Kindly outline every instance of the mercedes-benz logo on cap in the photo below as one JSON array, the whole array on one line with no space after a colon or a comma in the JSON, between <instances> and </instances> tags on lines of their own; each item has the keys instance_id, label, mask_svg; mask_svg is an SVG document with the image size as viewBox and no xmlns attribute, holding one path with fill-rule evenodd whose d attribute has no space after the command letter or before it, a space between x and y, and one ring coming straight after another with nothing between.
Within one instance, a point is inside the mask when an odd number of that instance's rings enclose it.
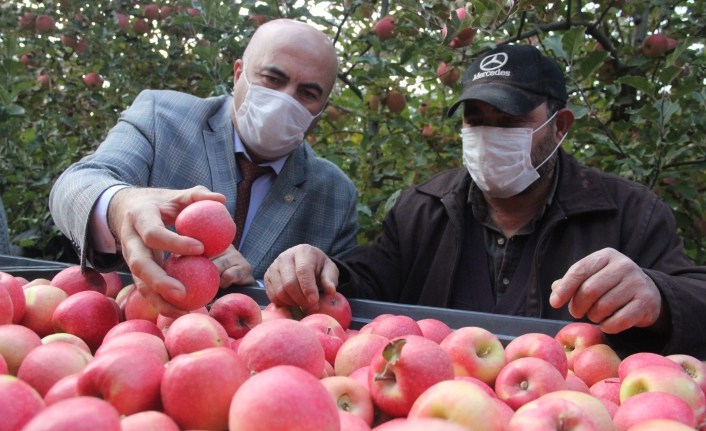
<instances>
[{"instance_id":1,"label":"mercedes-benz logo on cap","mask_svg":"<svg viewBox=\"0 0 706 431\"><path fill-rule=\"evenodd\" d=\"M498 53L486 56L480 63L480 69L484 71L490 71L495 70L503 66L507 63L508 58L506 53Z\"/></svg>"}]
</instances>

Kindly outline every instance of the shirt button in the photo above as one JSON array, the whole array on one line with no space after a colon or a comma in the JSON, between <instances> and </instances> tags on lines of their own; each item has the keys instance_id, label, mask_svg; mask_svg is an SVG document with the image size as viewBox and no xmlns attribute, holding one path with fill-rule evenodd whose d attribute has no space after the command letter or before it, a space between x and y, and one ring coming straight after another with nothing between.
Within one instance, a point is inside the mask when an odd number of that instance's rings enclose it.
<instances>
[{"instance_id":1,"label":"shirt button","mask_svg":"<svg viewBox=\"0 0 706 431\"><path fill-rule=\"evenodd\" d=\"M497 242L499 245L503 245L505 242L504 238L498 238Z\"/></svg>"},{"instance_id":2,"label":"shirt button","mask_svg":"<svg viewBox=\"0 0 706 431\"><path fill-rule=\"evenodd\" d=\"M293 202L294 198L294 196L290 194L289 194L284 197L284 201L287 203L289 203Z\"/></svg>"},{"instance_id":3,"label":"shirt button","mask_svg":"<svg viewBox=\"0 0 706 431\"><path fill-rule=\"evenodd\" d=\"M508 285L510 281L508 278L504 278L502 281L504 285Z\"/></svg>"}]
</instances>

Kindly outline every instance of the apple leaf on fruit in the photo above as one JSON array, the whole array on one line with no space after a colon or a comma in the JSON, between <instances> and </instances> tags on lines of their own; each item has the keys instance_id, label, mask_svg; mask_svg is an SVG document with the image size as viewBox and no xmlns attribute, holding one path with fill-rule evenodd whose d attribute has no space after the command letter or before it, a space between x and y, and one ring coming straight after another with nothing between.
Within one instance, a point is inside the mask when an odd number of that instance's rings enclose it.
<instances>
[{"instance_id":1,"label":"apple leaf on fruit","mask_svg":"<svg viewBox=\"0 0 706 431\"><path fill-rule=\"evenodd\" d=\"M389 364L394 365L399 359L401 355L403 346L408 342L404 339L399 339L392 342L385 347L382 353L384 358Z\"/></svg>"}]
</instances>

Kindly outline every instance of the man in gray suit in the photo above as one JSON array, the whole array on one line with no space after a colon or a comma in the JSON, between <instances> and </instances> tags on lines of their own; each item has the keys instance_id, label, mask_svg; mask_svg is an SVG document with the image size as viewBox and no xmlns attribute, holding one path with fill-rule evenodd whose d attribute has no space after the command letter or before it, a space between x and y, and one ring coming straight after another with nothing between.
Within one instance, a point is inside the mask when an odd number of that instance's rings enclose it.
<instances>
[{"instance_id":1,"label":"man in gray suit","mask_svg":"<svg viewBox=\"0 0 706 431\"><path fill-rule=\"evenodd\" d=\"M220 256L212 259L221 273L221 287L253 284L281 252L297 244L314 244L330 255L343 257L356 246L357 220L356 203L357 189L337 166L318 157L303 139L316 125L335 83L338 65L334 48L326 35L306 24L289 20L276 20L259 27L241 59L235 62L233 97L200 98L172 91L143 91L93 154L69 167L56 182L50 195L50 208L56 224L72 241L84 266L87 260L100 271L113 271L127 264L134 277L136 287L162 314L174 316L185 313L163 299L184 296L184 285L166 275L161 266L164 251L184 255L201 254L204 245L194 239L180 236L168 229L182 209L191 203L202 200L214 200L225 203L232 216L235 212L238 182L243 178L235 157L272 168L270 172L254 180L242 239Z\"/></svg>"}]
</instances>

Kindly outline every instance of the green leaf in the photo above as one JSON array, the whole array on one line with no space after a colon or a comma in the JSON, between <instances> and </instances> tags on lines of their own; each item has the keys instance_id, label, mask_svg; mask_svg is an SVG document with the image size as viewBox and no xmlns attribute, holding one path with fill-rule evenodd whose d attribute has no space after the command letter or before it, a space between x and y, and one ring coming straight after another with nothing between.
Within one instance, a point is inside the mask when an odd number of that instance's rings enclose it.
<instances>
[{"instance_id":1,"label":"green leaf","mask_svg":"<svg viewBox=\"0 0 706 431\"><path fill-rule=\"evenodd\" d=\"M357 212L362 213L368 216L372 217L372 213L370 208L368 206L361 203L357 203L356 206Z\"/></svg>"},{"instance_id":2,"label":"green leaf","mask_svg":"<svg viewBox=\"0 0 706 431\"><path fill-rule=\"evenodd\" d=\"M399 189L393 193L386 201L384 208L386 214L392 207L393 207L397 200L402 190L400 189Z\"/></svg>"},{"instance_id":3,"label":"green leaf","mask_svg":"<svg viewBox=\"0 0 706 431\"><path fill-rule=\"evenodd\" d=\"M585 38L585 27L577 27L572 28L563 34L562 39L562 47L565 54L564 57L567 61L571 62L571 60L578 51L583 47Z\"/></svg>"},{"instance_id":4,"label":"green leaf","mask_svg":"<svg viewBox=\"0 0 706 431\"><path fill-rule=\"evenodd\" d=\"M585 78L593 75L595 71L607 61L610 57L610 53L606 51L592 51L587 54L584 57L581 61L579 67L579 71L581 75Z\"/></svg>"},{"instance_id":5,"label":"green leaf","mask_svg":"<svg viewBox=\"0 0 706 431\"><path fill-rule=\"evenodd\" d=\"M682 68L673 65L669 65L660 71L659 76L660 82L665 85L670 85L672 82L683 70Z\"/></svg>"},{"instance_id":6,"label":"green leaf","mask_svg":"<svg viewBox=\"0 0 706 431\"><path fill-rule=\"evenodd\" d=\"M394 365L399 359L401 355L403 348L407 341L402 338L391 342L385 347L382 354L384 359L391 365Z\"/></svg>"},{"instance_id":7,"label":"green leaf","mask_svg":"<svg viewBox=\"0 0 706 431\"><path fill-rule=\"evenodd\" d=\"M10 116L23 116L25 113L25 109L19 105L11 104L5 108Z\"/></svg>"},{"instance_id":8,"label":"green leaf","mask_svg":"<svg viewBox=\"0 0 706 431\"><path fill-rule=\"evenodd\" d=\"M575 105L568 103L567 106L574 114L575 118L578 119L582 118L586 115L590 113L590 109L588 107Z\"/></svg>"},{"instance_id":9,"label":"green leaf","mask_svg":"<svg viewBox=\"0 0 706 431\"><path fill-rule=\"evenodd\" d=\"M554 36L552 37L546 38L543 42L546 47L553 52L555 56L563 58L568 61L570 59L564 51L561 38Z\"/></svg>"},{"instance_id":10,"label":"green leaf","mask_svg":"<svg viewBox=\"0 0 706 431\"><path fill-rule=\"evenodd\" d=\"M615 81L620 84L625 84L631 86L640 90L654 99L654 95L655 91L654 85L645 78L637 76L625 76Z\"/></svg>"},{"instance_id":11,"label":"green leaf","mask_svg":"<svg viewBox=\"0 0 706 431\"><path fill-rule=\"evenodd\" d=\"M669 124L671 118L673 114L677 112L680 108L680 105L678 101L671 103L672 102L667 100L665 103L666 106L667 104L667 108L663 114L663 118L662 123L665 124Z\"/></svg>"}]
</instances>

